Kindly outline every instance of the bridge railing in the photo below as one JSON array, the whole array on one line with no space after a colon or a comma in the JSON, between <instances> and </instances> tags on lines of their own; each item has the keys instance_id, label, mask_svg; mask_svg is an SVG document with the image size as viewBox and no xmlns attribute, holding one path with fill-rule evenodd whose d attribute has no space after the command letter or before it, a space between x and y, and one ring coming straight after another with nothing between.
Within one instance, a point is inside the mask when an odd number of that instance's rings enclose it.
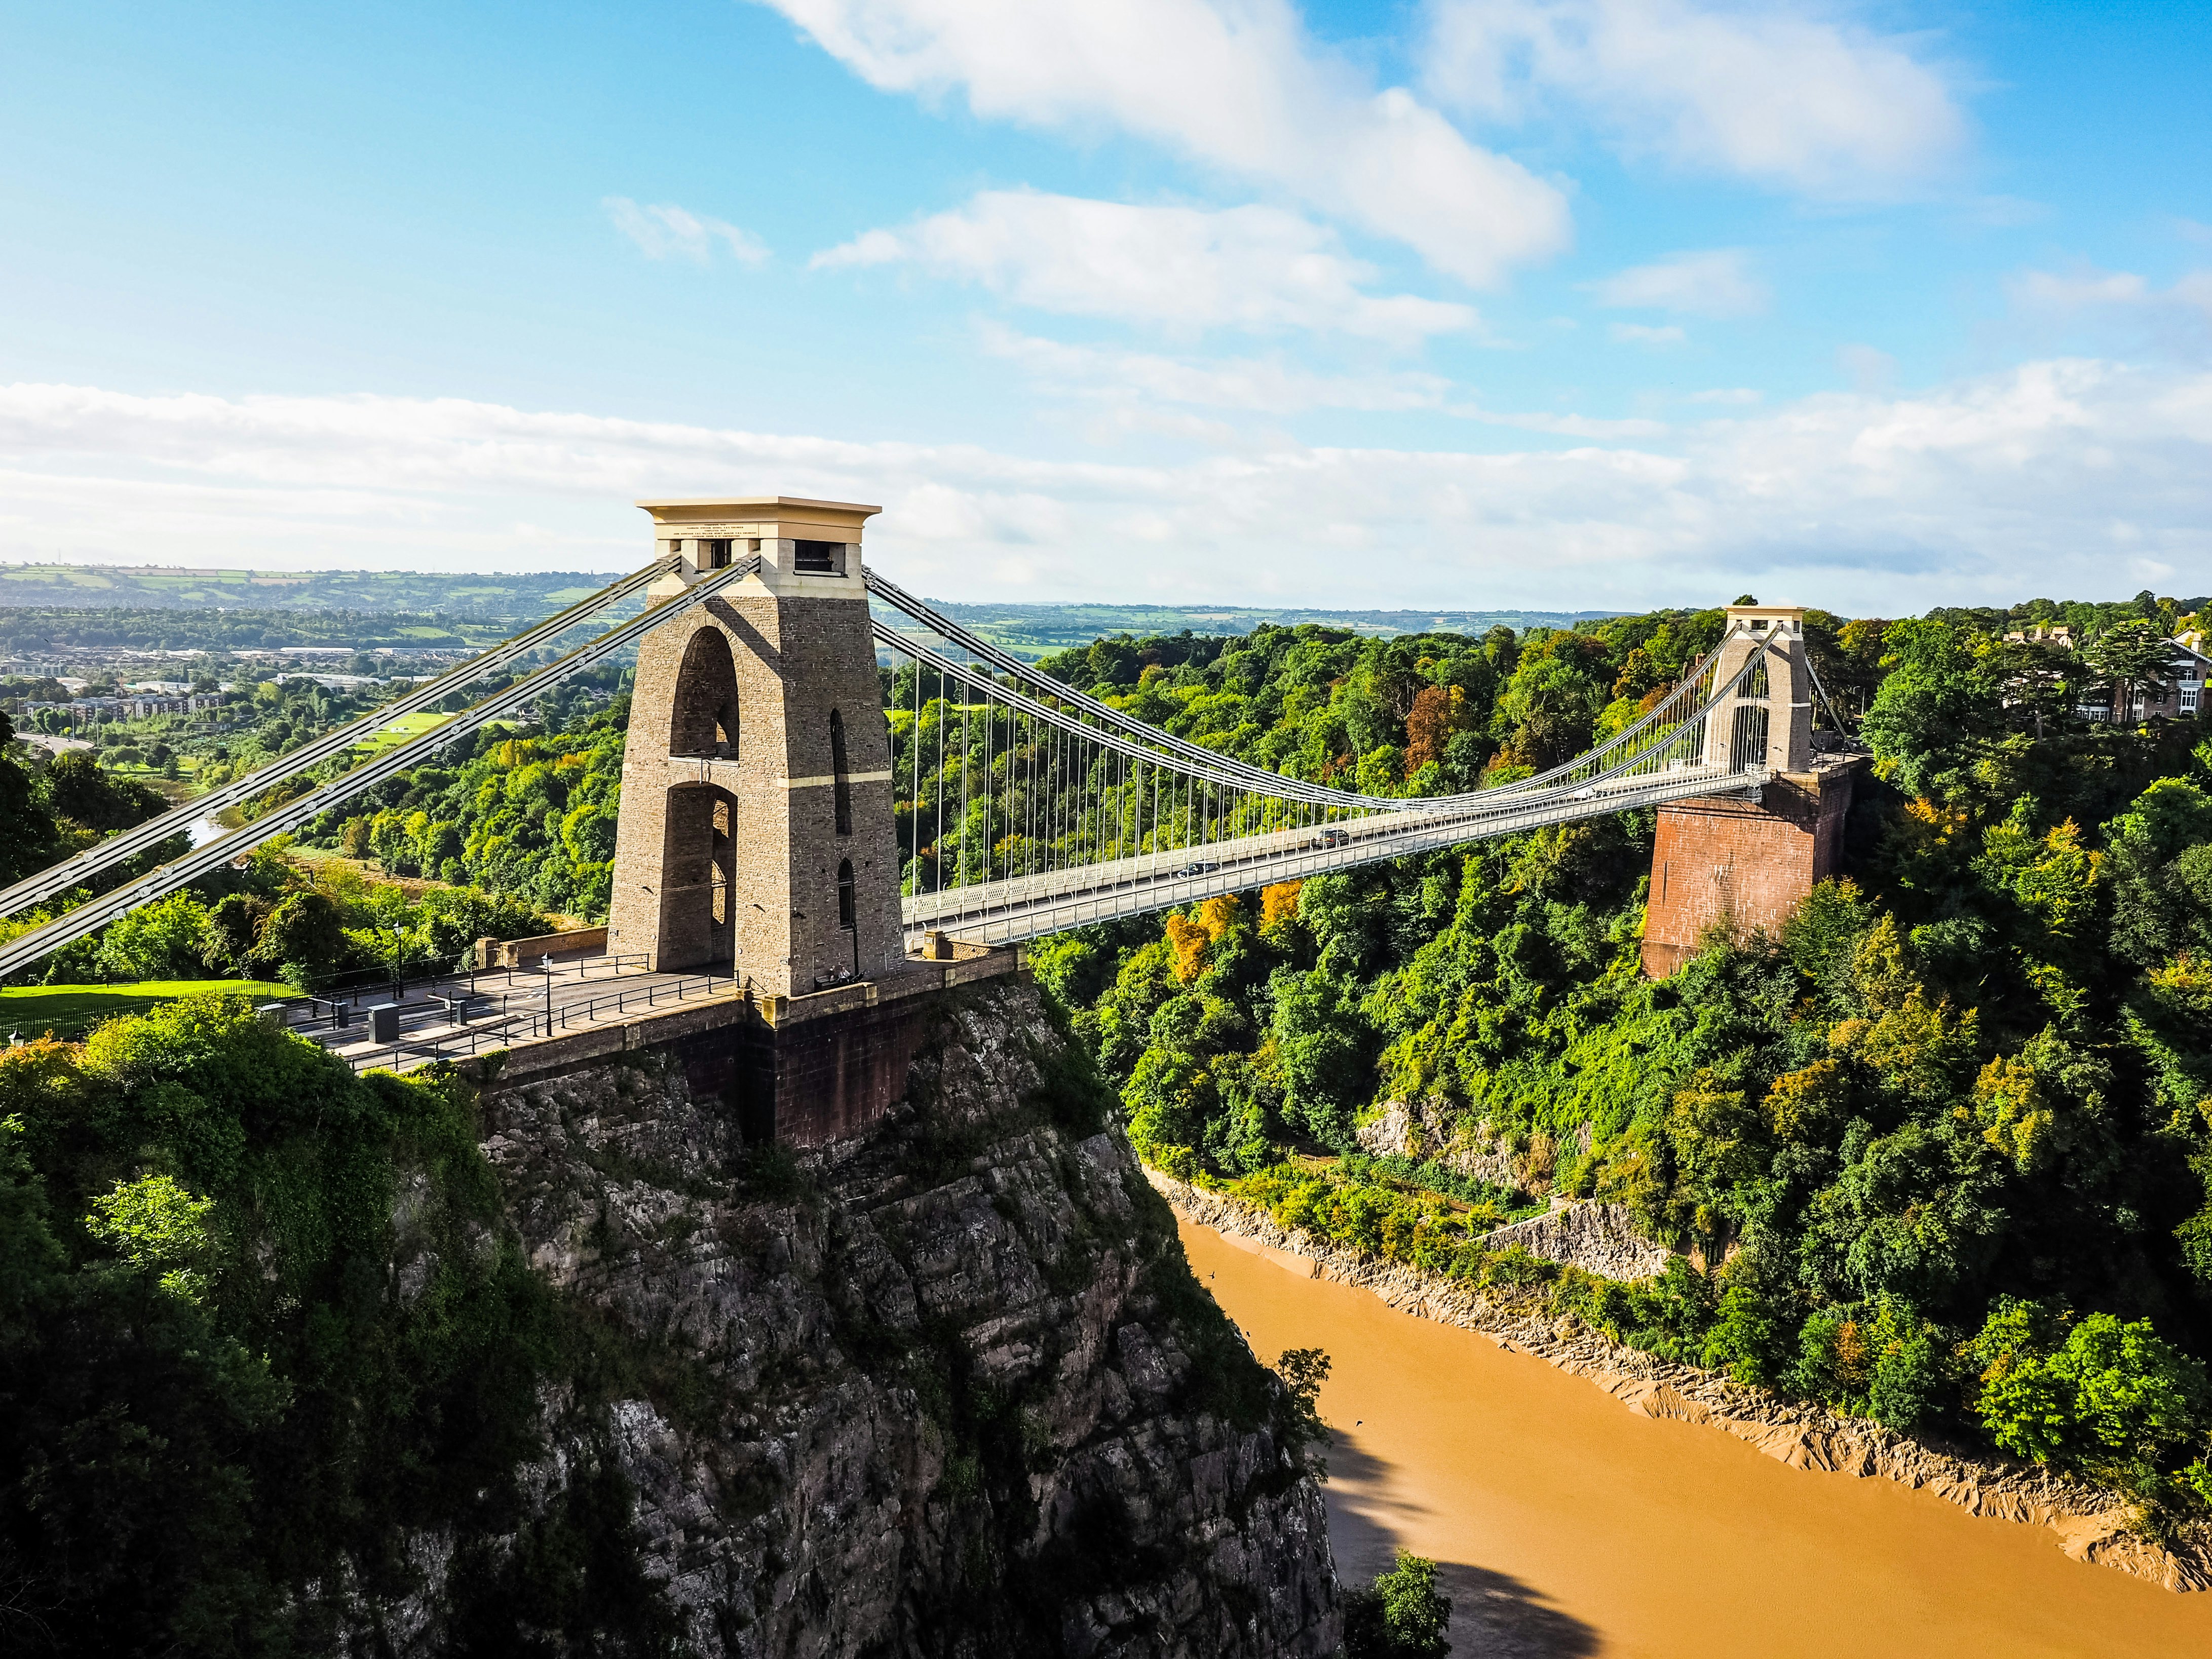
<instances>
[{"instance_id":1,"label":"bridge railing","mask_svg":"<svg viewBox=\"0 0 2212 1659\"><path fill-rule=\"evenodd\" d=\"M402 1033L393 1043L343 1050L343 1056L356 1073L374 1069L402 1069L436 1060L470 1057L625 1018L631 1015L732 994L742 982L732 975L709 972L677 976L653 975L584 999L501 1008L479 1021Z\"/></svg>"}]
</instances>

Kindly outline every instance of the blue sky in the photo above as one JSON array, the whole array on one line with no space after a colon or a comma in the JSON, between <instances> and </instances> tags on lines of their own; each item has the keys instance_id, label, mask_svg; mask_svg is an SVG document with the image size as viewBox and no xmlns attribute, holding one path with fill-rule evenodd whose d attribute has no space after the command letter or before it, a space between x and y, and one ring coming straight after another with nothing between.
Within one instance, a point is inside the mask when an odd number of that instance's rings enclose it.
<instances>
[{"instance_id":1,"label":"blue sky","mask_svg":"<svg viewBox=\"0 0 2212 1659\"><path fill-rule=\"evenodd\" d=\"M1705 604L1742 590L1862 611L2027 597L2212 591L2212 12L2201 6L1732 7L1686 0L1478 0L1303 8L1261 0L781 0L656 7L14 7L8 23L0 237L0 558L441 568L623 568L647 550L633 495L776 490L883 502L871 556L935 596L1435 605Z\"/></svg>"}]
</instances>

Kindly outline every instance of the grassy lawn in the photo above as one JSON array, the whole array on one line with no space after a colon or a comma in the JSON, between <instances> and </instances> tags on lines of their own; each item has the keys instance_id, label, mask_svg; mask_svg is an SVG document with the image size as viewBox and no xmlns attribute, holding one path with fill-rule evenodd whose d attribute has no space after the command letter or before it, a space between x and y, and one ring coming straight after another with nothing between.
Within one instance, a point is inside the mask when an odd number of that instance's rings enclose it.
<instances>
[{"instance_id":1,"label":"grassy lawn","mask_svg":"<svg viewBox=\"0 0 2212 1659\"><path fill-rule=\"evenodd\" d=\"M251 980L222 980L143 981L111 986L87 985L33 986L0 989L0 1033L13 1031L29 1038L52 1030L56 1036L77 1036L100 1020L118 1015L139 1012L158 1002L201 992L222 992L263 1000L298 994L281 983Z\"/></svg>"},{"instance_id":2,"label":"grassy lawn","mask_svg":"<svg viewBox=\"0 0 2212 1659\"><path fill-rule=\"evenodd\" d=\"M438 728L451 719L450 715L431 711L423 711L401 717L355 746L365 756L372 756Z\"/></svg>"}]
</instances>

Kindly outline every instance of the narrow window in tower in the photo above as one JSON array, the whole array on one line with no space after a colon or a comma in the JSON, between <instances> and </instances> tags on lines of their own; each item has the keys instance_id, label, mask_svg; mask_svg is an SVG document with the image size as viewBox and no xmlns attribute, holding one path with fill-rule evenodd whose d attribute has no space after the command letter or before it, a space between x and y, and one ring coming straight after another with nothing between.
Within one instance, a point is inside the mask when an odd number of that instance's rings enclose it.
<instances>
[{"instance_id":1,"label":"narrow window in tower","mask_svg":"<svg viewBox=\"0 0 2212 1659\"><path fill-rule=\"evenodd\" d=\"M716 925L726 924L730 918L728 863L731 842L731 809L727 801L716 801L713 811L710 852L710 874L712 919Z\"/></svg>"},{"instance_id":2,"label":"narrow window in tower","mask_svg":"<svg viewBox=\"0 0 2212 1659\"><path fill-rule=\"evenodd\" d=\"M798 539L793 542L795 570L801 573L819 574L842 574L843 544L824 540Z\"/></svg>"},{"instance_id":3,"label":"narrow window in tower","mask_svg":"<svg viewBox=\"0 0 2212 1659\"><path fill-rule=\"evenodd\" d=\"M837 875L837 902L840 929L848 931L856 928L857 906L854 872L851 860L843 860L839 865Z\"/></svg>"},{"instance_id":4,"label":"narrow window in tower","mask_svg":"<svg viewBox=\"0 0 2212 1659\"><path fill-rule=\"evenodd\" d=\"M833 710L830 717L835 832L841 838L852 834L850 793L844 728L840 712Z\"/></svg>"},{"instance_id":5,"label":"narrow window in tower","mask_svg":"<svg viewBox=\"0 0 2212 1659\"><path fill-rule=\"evenodd\" d=\"M1747 698L1764 699L1768 696L1770 690L1767 658L1763 653L1753 665L1742 694Z\"/></svg>"}]
</instances>

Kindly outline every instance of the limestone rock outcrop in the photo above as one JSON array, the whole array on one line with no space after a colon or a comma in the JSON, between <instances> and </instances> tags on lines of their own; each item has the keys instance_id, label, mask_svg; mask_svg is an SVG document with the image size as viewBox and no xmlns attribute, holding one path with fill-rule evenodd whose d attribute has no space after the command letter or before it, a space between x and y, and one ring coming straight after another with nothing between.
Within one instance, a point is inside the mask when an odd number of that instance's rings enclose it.
<instances>
[{"instance_id":1,"label":"limestone rock outcrop","mask_svg":"<svg viewBox=\"0 0 2212 1659\"><path fill-rule=\"evenodd\" d=\"M550 1389L541 1402L544 1457L526 1474L526 1514L475 1554L522 1552L541 1519L589 1493L620 1511L603 1531L673 1650L720 1658L1068 1654L1081 1658L1329 1655L1339 1642L1338 1594L1320 1493L1285 1443L1286 1399L1188 1277L1167 1207L1147 1185L1124 1138L1067 1109L1063 1042L1028 986L1004 981L949 996L901 1106L870 1135L807 1153L746 1152L720 1102L692 1098L681 1068L643 1054L483 1091L484 1148L497 1172L512 1242L592 1334L598 1387ZM446 1652L466 1613L453 1538L431 1528L410 1538L419 1589L402 1601L362 1607L356 1634L404 1656Z\"/></svg>"},{"instance_id":2,"label":"limestone rock outcrop","mask_svg":"<svg viewBox=\"0 0 2212 1659\"><path fill-rule=\"evenodd\" d=\"M1671 1252L1640 1236L1633 1228L1627 1206L1615 1203L1566 1204L1545 1215L1492 1231L1480 1241L1490 1249L1521 1247L1534 1256L1613 1279L1632 1279L1653 1276L1665 1270Z\"/></svg>"}]
</instances>

